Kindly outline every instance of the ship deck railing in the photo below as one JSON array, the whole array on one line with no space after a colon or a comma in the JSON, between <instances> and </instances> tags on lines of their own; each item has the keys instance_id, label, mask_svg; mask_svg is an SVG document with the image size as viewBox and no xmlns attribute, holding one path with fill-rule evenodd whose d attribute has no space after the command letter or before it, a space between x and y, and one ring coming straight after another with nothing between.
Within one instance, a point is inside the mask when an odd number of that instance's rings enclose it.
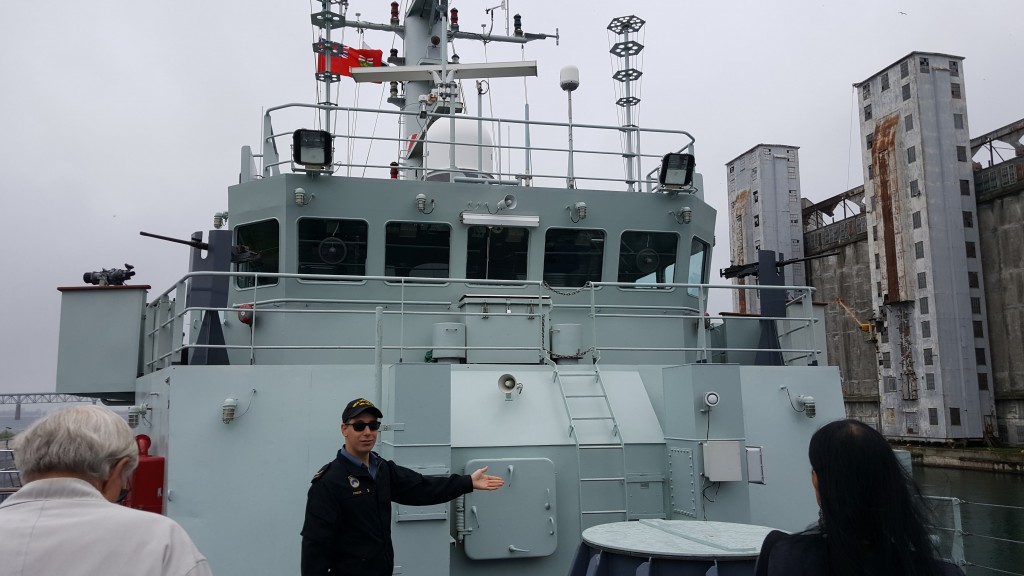
<instances>
[{"instance_id":1,"label":"ship deck railing","mask_svg":"<svg viewBox=\"0 0 1024 576\"><path fill-rule=\"evenodd\" d=\"M541 185L574 188L585 182L591 188L618 189L611 184L619 184L628 190L655 192L660 190L658 175L662 158L669 152L693 153L695 138L684 130L545 121L470 115L429 113L424 116L414 112L304 103L290 103L268 108L264 114L262 148L258 155L243 151L243 166L252 166L254 160L260 160L259 172L242 175L242 182L278 175L285 167L294 172L305 171L279 152L279 148L289 149L290 143L278 147L278 141L292 137L293 131L275 131L272 118L275 113L306 110L329 111L343 118L359 113L397 117L399 123L418 122L473 121L494 130L496 138L492 144L431 139L423 135L413 138L360 134L348 129L350 122L339 122L345 131L331 134L335 143L335 161L327 172L338 175L391 178L392 170L397 170L403 179L423 179L428 175L451 174L451 180L517 186ZM487 175L481 178L458 178L468 167L455 164L455 154L450 152L453 142L457 147L477 148L479 159L475 173ZM434 150L448 156L441 164L426 168L409 161L410 150L417 150L421 159L425 151ZM376 156L387 159L379 162L370 162L375 143L394 146L394 154L377 152ZM607 167L610 155L622 159L623 174L612 174ZM625 134L655 153L641 151L639 144L631 151L623 145ZM489 168L483 166L483 150L493 152L497 163ZM571 130L574 142L587 143L583 148L570 147L568 136ZM356 144L366 144L365 149L355 153ZM522 136L512 134L513 128L522 129ZM550 144L565 139L565 146ZM624 167L632 162L633 174Z\"/></svg>"},{"instance_id":2,"label":"ship deck railing","mask_svg":"<svg viewBox=\"0 0 1024 576\"><path fill-rule=\"evenodd\" d=\"M1024 576L1019 562L1011 566L996 566L997 562L989 558L979 559L982 553L977 551L977 547L991 549L997 546L1010 551L1002 557L1009 558L1024 558L1024 541L968 531L965 527L964 516L965 509L969 514L976 510L976 514L988 517L995 511L1015 513L1018 520L1024 519L1024 506L1017 506L966 501L954 497L924 496L932 505L932 513L936 519L936 524L931 526L939 553L943 558L967 570L969 575L984 574L1001 574L1015 576ZM1019 521L1010 525L1022 525Z\"/></svg>"},{"instance_id":3,"label":"ship deck railing","mask_svg":"<svg viewBox=\"0 0 1024 576\"><path fill-rule=\"evenodd\" d=\"M398 351L401 359L408 352L431 350L438 347L431 342L413 343L406 341L406 318L437 317L448 323L454 319L499 314L458 309L458 302L450 298L453 284L467 286L462 295L478 295L483 288L515 287L517 298L530 297L539 309L526 312L500 312L502 317L523 317L543 314L546 319L558 310L582 312L587 322L592 344L585 354L598 361L603 351L691 353L697 362L714 362L724 354L770 352L781 354L786 364L821 364L822 351L815 340L813 326L817 321L812 308L813 288L790 286L750 286L677 283L661 283L638 289L635 283L591 282L580 288L555 288L542 281L374 276L348 276L278 273L230 272L193 272L186 275L147 306L144 334L144 372L149 373L174 364L186 348L248 350L252 363L258 350L357 350ZM190 317L206 312L239 313L243 304L251 306L252 323L262 314L376 315L376 332L359 344L259 344L256 339L256 330L250 331L250 342L234 344L197 344L188 334L183 338ZM598 326L603 321L619 321L623 319L641 319L645 321L693 321L696 333L696 345L636 346L618 346L602 343ZM755 290L784 290L798 295L789 304L798 306L792 315L784 317L743 317L714 315L707 312L708 294L714 290ZM374 282L399 288L399 298L264 298L261 293L270 287L260 287L260 278L292 279L319 282L330 281L339 294L354 287L366 294L366 283ZM189 280L202 276L246 277L254 280L246 302L224 307L185 306ZM745 348L714 346L710 334L715 324L727 321L731 323L774 321L780 326L779 335L786 343L802 343L798 346L773 348ZM675 305L652 305L646 302L650 293L663 293L669 290L688 290L697 294L697 306ZM497 350L536 351L539 358L550 358L550 351L540 346L450 346L446 344L442 348L470 351ZM610 302L603 295L604 289L626 288L646 303ZM400 319L397 334L383 334L384 316L396 316ZM448 298L425 299L424 289L432 287ZM488 297L505 298L509 293L490 293ZM406 295L414 287L415 299Z\"/></svg>"}]
</instances>

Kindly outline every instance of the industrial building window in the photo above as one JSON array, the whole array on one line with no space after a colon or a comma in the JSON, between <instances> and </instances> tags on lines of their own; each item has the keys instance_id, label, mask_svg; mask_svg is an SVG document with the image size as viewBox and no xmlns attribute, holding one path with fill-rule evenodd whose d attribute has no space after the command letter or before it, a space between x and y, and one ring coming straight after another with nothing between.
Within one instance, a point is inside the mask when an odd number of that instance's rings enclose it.
<instances>
[{"instance_id":1,"label":"industrial building window","mask_svg":"<svg viewBox=\"0 0 1024 576\"><path fill-rule=\"evenodd\" d=\"M953 99L961 99L962 97L961 85L958 83L951 83L951 95Z\"/></svg>"},{"instance_id":2,"label":"industrial building window","mask_svg":"<svg viewBox=\"0 0 1024 576\"><path fill-rule=\"evenodd\" d=\"M907 160L908 164L916 162L916 149L913 145L907 149Z\"/></svg>"},{"instance_id":3,"label":"industrial building window","mask_svg":"<svg viewBox=\"0 0 1024 576\"><path fill-rule=\"evenodd\" d=\"M882 355L882 361L881 363L883 368L891 368L891 354L888 352L884 352Z\"/></svg>"},{"instance_id":4,"label":"industrial building window","mask_svg":"<svg viewBox=\"0 0 1024 576\"><path fill-rule=\"evenodd\" d=\"M989 390L988 378L988 374L983 372L978 372L978 386L979 390Z\"/></svg>"},{"instance_id":5,"label":"industrial building window","mask_svg":"<svg viewBox=\"0 0 1024 576\"><path fill-rule=\"evenodd\" d=\"M984 338L984 324L982 320L972 320L973 328L973 333L976 338Z\"/></svg>"},{"instance_id":6,"label":"industrial building window","mask_svg":"<svg viewBox=\"0 0 1024 576\"><path fill-rule=\"evenodd\" d=\"M911 98L911 91L909 83L902 86L902 98L905 102Z\"/></svg>"},{"instance_id":7,"label":"industrial building window","mask_svg":"<svg viewBox=\"0 0 1024 576\"><path fill-rule=\"evenodd\" d=\"M973 271L969 271L968 274L969 288L979 288L979 276L977 272Z\"/></svg>"},{"instance_id":8,"label":"industrial building window","mask_svg":"<svg viewBox=\"0 0 1024 576\"><path fill-rule=\"evenodd\" d=\"M790 202L799 202L799 199L800 200L798 191L793 189L789 189L789 198Z\"/></svg>"},{"instance_id":9,"label":"industrial building window","mask_svg":"<svg viewBox=\"0 0 1024 576\"><path fill-rule=\"evenodd\" d=\"M921 192L920 193L919 183L917 179L910 181L910 193L911 197L915 197L920 196ZM907 151L909 152L913 151L913 147Z\"/></svg>"},{"instance_id":10,"label":"industrial building window","mask_svg":"<svg viewBox=\"0 0 1024 576\"><path fill-rule=\"evenodd\" d=\"M923 289L927 288L927 276L926 272L919 272L917 275L917 284L919 289Z\"/></svg>"},{"instance_id":11,"label":"industrial building window","mask_svg":"<svg viewBox=\"0 0 1024 576\"><path fill-rule=\"evenodd\" d=\"M871 150L873 146L874 134L872 133L873 134L868 134L866 137L866 145L867 149Z\"/></svg>"},{"instance_id":12,"label":"industrial building window","mask_svg":"<svg viewBox=\"0 0 1024 576\"><path fill-rule=\"evenodd\" d=\"M922 219L920 210L912 213L913 229L917 229L921 228L922 224Z\"/></svg>"},{"instance_id":13,"label":"industrial building window","mask_svg":"<svg viewBox=\"0 0 1024 576\"><path fill-rule=\"evenodd\" d=\"M949 62L949 68L950 76L955 77L959 77L959 62L951 60Z\"/></svg>"},{"instance_id":14,"label":"industrial building window","mask_svg":"<svg viewBox=\"0 0 1024 576\"><path fill-rule=\"evenodd\" d=\"M906 430L908 434L919 434L919 414L915 411L905 411L906 426Z\"/></svg>"},{"instance_id":15,"label":"industrial building window","mask_svg":"<svg viewBox=\"0 0 1024 576\"><path fill-rule=\"evenodd\" d=\"M905 131L908 132L914 129L914 119L912 113L904 117L905 125Z\"/></svg>"},{"instance_id":16,"label":"industrial building window","mask_svg":"<svg viewBox=\"0 0 1024 576\"><path fill-rule=\"evenodd\" d=\"M759 215L754 215L754 227L759 227Z\"/></svg>"},{"instance_id":17,"label":"industrial building window","mask_svg":"<svg viewBox=\"0 0 1024 576\"><path fill-rule=\"evenodd\" d=\"M756 167L752 167L751 170L751 176L752 180L756 180L757 178L758 172L758 168Z\"/></svg>"},{"instance_id":18,"label":"industrial building window","mask_svg":"<svg viewBox=\"0 0 1024 576\"><path fill-rule=\"evenodd\" d=\"M589 281L597 282L601 280L602 272L603 255L605 244L605 231L595 229L552 229L547 230L545 241L544 269L543 280L550 285L566 287L570 286L579 287L583 286Z\"/></svg>"},{"instance_id":19,"label":"industrial building window","mask_svg":"<svg viewBox=\"0 0 1024 576\"><path fill-rule=\"evenodd\" d=\"M963 162L967 162L968 160L966 148L965 146L956 146L957 154L957 160Z\"/></svg>"},{"instance_id":20,"label":"industrial building window","mask_svg":"<svg viewBox=\"0 0 1024 576\"><path fill-rule=\"evenodd\" d=\"M966 196L970 196L970 181L966 179L960 179L960 187L961 195Z\"/></svg>"},{"instance_id":21,"label":"industrial building window","mask_svg":"<svg viewBox=\"0 0 1024 576\"><path fill-rule=\"evenodd\" d=\"M953 114L954 124L955 129L964 129L963 114Z\"/></svg>"},{"instance_id":22,"label":"industrial building window","mask_svg":"<svg viewBox=\"0 0 1024 576\"><path fill-rule=\"evenodd\" d=\"M977 365L982 366L987 364L986 356L986 352L985 348L975 348L976 357L976 361Z\"/></svg>"},{"instance_id":23,"label":"industrial building window","mask_svg":"<svg viewBox=\"0 0 1024 576\"><path fill-rule=\"evenodd\" d=\"M930 321L922 321L921 324L921 334L922 338L931 338L930 325Z\"/></svg>"},{"instance_id":24,"label":"industrial building window","mask_svg":"<svg viewBox=\"0 0 1024 576\"><path fill-rule=\"evenodd\" d=\"M346 275L360 276L366 274L366 262L368 225L366 221L316 218L301 218L298 222L298 274Z\"/></svg>"},{"instance_id":25,"label":"industrial building window","mask_svg":"<svg viewBox=\"0 0 1024 576\"><path fill-rule=\"evenodd\" d=\"M901 78L907 78L909 74L909 61L905 61L900 64L900 70Z\"/></svg>"},{"instance_id":26,"label":"industrial building window","mask_svg":"<svg viewBox=\"0 0 1024 576\"><path fill-rule=\"evenodd\" d=\"M877 241L878 239L878 229L877 225L873 225L872 228L872 240Z\"/></svg>"},{"instance_id":27,"label":"industrial building window","mask_svg":"<svg viewBox=\"0 0 1024 576\"><path fill-rule=\"evenodd\" d=\"M889 342L889 339L887 327L883 327L880 332L880 339L881 343L885 344Z\"/></svg>"},{"instance_id":28,"label":"industrial building window","mask_svg":"<svg viewBox=\"0 0 1024 576\"><path fill-rule=\"evenodd\" d=\"M981 314L981 299L978 297L970 297L971 304L972 314Z\"/></svg>"},{"instance_id":29,"label":"industrial building window","mask_svg":"<svg viewBox=\"0 0 1024 576\"><path fill-rule=\"evenodd\" d=\"M529 242L529 229L511 226L472 226L468 228L467 246L466 279L526 280Z\"/></svg>"},{"instance_id":30,"label":"industrial building window","mask_svg":"<svg viewBox=\"0 0 1024 576\"><path fill-rule=\"evenodd\" d=\"M930 68L929 59L926 57L920 57L919 62L919 71L922 73L930 73Z\"/></svg>"},{"instance_id":31,"label":"industrial building window","mask_svg":"<svg viewBox=\"0 0 1024 576\"><path fill-rule=\"evenodd\" d=\"M923 297L919 299L919 312L921 315L925 315L929 314L929 302L927 297Z\"/></svg>"},{"instance_id":32,"label":"industrial building window","mask_svg":"<svg viewBox=\"0 0 1024 576\"><path fill-rule=\"evenodd\" d=\"M882 296L882 286L881 282L877 282L876 284L876 288L877 296L880 297Z\"/></svg>"},{"instance_id":33,"label":"industrial building window","mask_svg":"<svg viewBox=\"0 0 1024 576\"><path fill-rule=\"evenodd\" d=\"M391 222L386 225L385 264L385 276L410 277L443 278L449 277L449 269L451 238L451 228L448 224L409 222Z\"/></svg>"},{"instance_id":34,"label":"industrial building window","mask_svg":"<svg viewBox=\"0 0 1024 576\"><path fill-rule=\"evenodd\" d=\"M758 198L758 191L756 190L752 191L753 203L758 203L759 199Z\"/></svg>"},{"instance_id":35,"label":"industrial building window","mask_svg":"<svg viewBox=\"0 0 1024 576\"><path fill-rule=\"evenodd\" d=\"M873 165L869 163L868 168L868 179L870 180L874 178L874 174Z\"/></svg>"},{"instance_id":36,"label":"industrial building window","mask_svg":"<svg viewBox=\"0 0 1024 576\"><path fill-rule=\"evenodd\" d=\"M885 379L886 392L897 392L896 378L888 375Z\"/></svg>"},{"instance_id":37,"label":"industrial building window","mask_svg":"<svg viewBox=\"0 0 1024 576\"><path fill-rule=\"evenodd\" d=\"M934 426L938 425L938 412L937 408L928 408L929 422L929 426Z\"/></svg>"},{"instance_id":38,"label":"industrial building window","mask_svg":"<svg viewBox=\"0 0 1024 576\"><path fill-rule=\"evenodd\" d=\"M961 426L960 412L960 408L950 408L950 426Z\"/></svg>"},{"instance_id":39,"label":"industrial building window","mask_svg":"<svg viewBox=\"0 0 1024 576\"><path fill-rule=\"evenodd\" d=\"M800 225L801 221L800 220L800 216L798 215L794 215L792 216L791 217L791 224L794 225Z\"/></svg>"},{"instance_id":40,"label":"industrial building window","mask_svg":"<svg viewBox=\"0 0 1024 576\"><path fill-rule=\"evenodd\" d=\"M914 244L915 256L916 259L924 259L924 241L919 241Z\"/></svg>"},{"instance_id":41,"label":"industrial building window","mask_svg":"<svg viewBox=\"0 0 1024 576\"><path fill-rule=\"evenodd\" d=\"M866 81L862 86L862 98L865 100L869 99L871 95L871 88L870 81Z\"/></svg>"},{"instance_id":42,"label":"industrial building window","mask_svg":"<svg viewBox=\"0 0 1024 576\"><path fill-rule=\"evenodd\" d=\"M881 76L881 90L884 91L890 89L889 76L887 72Z\"/></svg>"},{"instance_id":43,"label":"industrial building window","mask_svg":"<svg viewBox=\"0 0 1024 576\"><path fill-rule=\"evenodd\" d=\"M875 269L880 269L880 255L876 252L874 255L874 265Z\"/></svg>"},{"instance_id":44,"label":"industrial building window","mask_svg":"<svg viewBox=\"0 0 1024 576\"><path fill-rule=\"evenodd\" d=\"M976 244L969 241L965 243L966 249L966 254L968 258L976 258Z\"/></svg>"},{"instance_id":45,"label":"industrial building window","mask_svg":"<svg viewBox=\"0 0 1024 576\"><path fill-rule=\"evenodd\" d=\"M926 348L923 350L924 362L925 365L933 365L933 348Z\"/></svg>"},{"instance_id":46,"label":"industrial building window","mask_svg":"<svg viewBox=\"0 0 1024 576\"><path fill-rule=\"evenodd\" d=\"M863 109L864 113L864 120L867 121L872 119L872 109L871 104L867 104Z\"/></svg>"},{"instance_id":47,"label":"industrial building window","mask_svg":"<svg viewBox=\"0 0 1024 576\"><path fill-rule=\"evenodd\" d=\"M729 173L732 174L734 173L734 169L735 167L734 165L730 165L729 168Z\"/></svg>"},{"instance_id":48,"label":"industrial building window","mask_svg":"<svg viewBox=\"0 0 1024 576\"><path fill-rule=\"evenodd\" d=\"M618 272L618 282L635 284L639 287L654 288L656 284L674 283L674 273L679 236L675 233L663 232L627 231L622 233L620 241Z\"/></svg>"},{"instance_id":49,"label":"industrial building window","mask_svg":"<svg viewBox=\"0 0 1024 576\"><path fill-rule=\"evenodd\" d=\"M969 211L965 211L963 214L963 223L965 228L973 228L973 213Z\"/></svg>"},{"instance_id":50,"label":"industrial building window","mask_svg":"<svg viewBox=\"0 0 1024 576\"><path fill-rule=\"evenodd\" d=\"M926 389L928 390L935 390L935 373L925 373Z\"/></svg>"},{"instance_id":51,"label":"industrial building window","mask_svg":"<svg viewBox=\"0 0 1024 576\"><path fill-rule=\"evenodd\" d=\"M279 224L277 220L266 220L258 222L236 226L235 231L235 244L245 246L248 250L247 254L255 255L236 264L236 272L261 273L279 273L279 255L280 251ZM257 285L256 278L252 276L238 276L235 284L239 288L252 288ZM258 286L274 285L278 283L278 278L259 277Z\"/></svg>"}]
</instances>

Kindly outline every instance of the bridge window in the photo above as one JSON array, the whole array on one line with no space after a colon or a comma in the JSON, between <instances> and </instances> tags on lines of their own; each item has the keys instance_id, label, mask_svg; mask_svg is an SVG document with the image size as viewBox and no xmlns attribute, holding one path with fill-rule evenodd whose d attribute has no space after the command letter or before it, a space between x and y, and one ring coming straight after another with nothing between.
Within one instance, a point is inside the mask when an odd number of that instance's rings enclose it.
<instances>
[{"instance_id":1,"label":"bridge window","mask_svg":"<svg viewBox=\"0 0 1024 576\"><path fill-rule=\"evenodd\" d=\"M245 247L242 255L244 260L235 264L236 272L259 273L279 273L279 255L280 249L279 224L277 220L267 220L248 224L240 225L235 228L235 244ZM255 276L238 276L236 280L236 286L240 288L251 288L257 285ZM260 277L258 281L258 286L273 285L278 284L278 278Z\"/></svg>"},{"instance_id":2,"label":"bridge window","mask_svg":"<svg viewBox=\"0 0 1024 576\"><path fill-rule=\"evenodd\" d=\"M468 230L467 249L467 262L466 277L470 279L527 280L527 269L529 238L529 230L520 227L480 226L470 226Z\"/></svg>"},{"instance_id":3,"label":"bridge window","mask_svg":"<svg viewBox=\"0 0 1024 576\"><path fill-rule=\"evenodd\" d=\"M365 221L335 219L303 218L298 221L298 274L349 275L365 275L368 226Z\"/></svg>"},{"instance_id":4,"label":"bridge window","mask_svg":"<svg viewBox=\"0 0 1024 576\"><path fill-rule=\"evenodd\" d=\"M604 230L588 229L549 229L546 234L545 242L544 271L543 280L551 286L574 287L583 286L587 281L597 282L601 280L605 235Z\"/></svg>"},{"instance_id":5,"label":"bridge window","mask_svg":"<svg viewBox=\"0 0 1024 576\"><path fill-rule=\"evenodd\" d=\"M651 285L673 282L679 234L668 232L627 231L622 234L620 243L618 273L618 282L635 284L639 287L655 287Z\"/></svg>"},{"instance_id":6,"label":"bridge window","mask_svg":"<svg viewBox=\"0 0 1024 576\"><path fill-rule=\"evenodd\" d=\"M710 248L709 244L697 238L693 238L691 244L691 252L689 262L689 269L687 283L694 284L707 283L707 273ZM699 296L699 288L692 287L688 289L688 294L695 297Z\"/></svg>"},{"instance_id":7,"label":"bridge window","mask_svg":"<svg viewBox=\"0 0 1024 576\"><path fill-rule=\"evenodd\" d=\"M386 225L385 276L441 278L449 278L450 247L451 229L447 224L406 222L393 222Z\"/></svg>"}]
</instances>

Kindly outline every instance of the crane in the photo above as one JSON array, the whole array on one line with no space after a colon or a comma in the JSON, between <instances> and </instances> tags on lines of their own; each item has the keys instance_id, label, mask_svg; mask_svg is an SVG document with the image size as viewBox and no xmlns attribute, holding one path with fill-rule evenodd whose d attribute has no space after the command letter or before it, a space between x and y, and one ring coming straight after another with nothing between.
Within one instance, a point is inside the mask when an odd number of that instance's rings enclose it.
<instances>
[{"instance_id":1,"label":"crane","mask_svg":"<svg viewBox=\"0 0 1024 576\"><path fill-rule=\"evenodd\" d=\"M861 330L869 334L873 337L874 335L874 329L872 325L873 324L862 322L855 314L844 302L841 296L837 296L834 301L841 306L847 315L856 322Z\"/></svg>"}]
</instances>

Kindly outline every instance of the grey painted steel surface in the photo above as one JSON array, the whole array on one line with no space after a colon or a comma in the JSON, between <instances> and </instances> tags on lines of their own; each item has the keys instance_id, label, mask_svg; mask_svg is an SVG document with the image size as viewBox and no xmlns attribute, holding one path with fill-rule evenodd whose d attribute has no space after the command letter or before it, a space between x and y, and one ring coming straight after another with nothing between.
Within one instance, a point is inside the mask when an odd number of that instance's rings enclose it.
<instances>
[{"instance_id":1,"label":"grey painted steel surface","mask_svg":"<svg viewBox=\"0 0 1024 576\"><path fill-rule=\"evenodd\" d=\"M141 372L141 340L143 316L148 286L78 287L61 290L61 308L56 385L56 392L66 394L115 397L122 394L134 395L135 380Z\"/></svg>"},{"instance_id":2,"label":"grey painted steel surface","mask_svg":"<svg viewBox=\"0 0 1024 576\"><path fill-rule=\"evenodd\" d=\"M653 557L704 560L716 560L756 559L764 538L773 528L761 526L723 522L697 522L658 520L642 520L638 522L611 523L586 529L582 536L584 542L601 550Z\"/></svg>"}]
</instances>

